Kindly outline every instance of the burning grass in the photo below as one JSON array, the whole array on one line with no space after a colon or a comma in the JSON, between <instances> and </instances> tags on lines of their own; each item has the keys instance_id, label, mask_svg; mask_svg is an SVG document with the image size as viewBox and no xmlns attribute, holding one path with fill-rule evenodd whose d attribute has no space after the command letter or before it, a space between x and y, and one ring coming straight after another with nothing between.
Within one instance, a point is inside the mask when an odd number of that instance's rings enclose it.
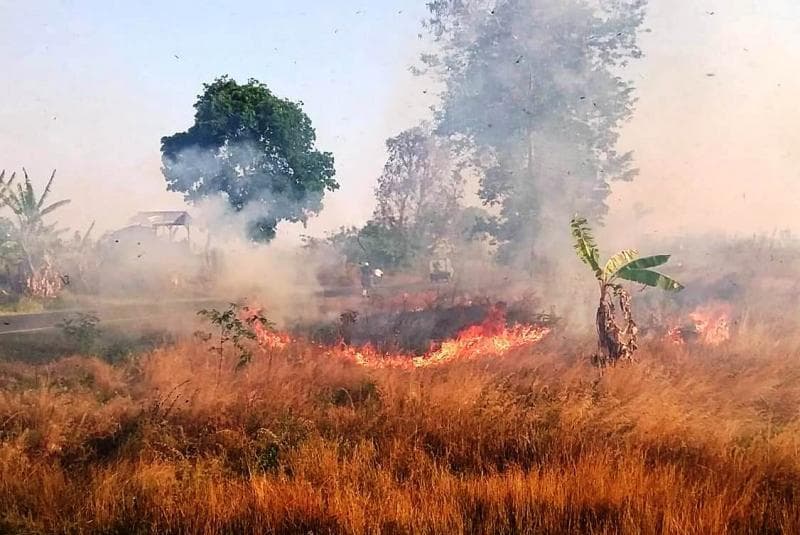
<instances>
[{"instance_id":1,"label":"burning grass","mask_svg":"<svg viewBox=\"0 0 800 535\"><path fill-rule=\"evenodd\" d=\"M709 346L715 346L727 342L731 337L731 329L732 305L725 303L709 303L695 308L688 316L688 321L681 325L675 325L667 330L666 339L677 345L682 345L687 343L698 343Z\"/></svg>"},{"instance_id":2,"label":"burning grass","mask_svg":"<svg viewBox=\"0 0 800 535\"><path fill-rule=\"evenodd\" d=\"M388 367L408 370L441 365L456 361L464 361L502 356L515 349L540 342L551 331L550 327L544 325L510 324L507 320L507 309L505 304L499 303L487 308L484 319L480 323L464 327L453 336L438 343L430 342L429 350L419 356L396 352L381 352L369 343L357 346L346 343L341 338L334 347L323 348L323 354L325 358L349 360L358 365L370 368L383 368ZM300 341L284 333L273 331L261 324L254 323L255 338L262 347L268 350L285 349L289 343ZM343 315L342 319L347 323L356 321L356 315ZM454 309L446 309L446 313Z\"/></svg>"},{"instance_id":3,"label":"burning grass","mask_svg":"<svg viewBox=\"0 0 800 535\"><path fill-rule=\"evenodd\" d=\"M117 366L80 356L45 365L0 364L0 531L34 533L442 533L797 533L800 529L800 436L798 339L746 333L719 345L643 343L639 362L608 369L601 375L584 360L594 347L591 339L567 346L554 333L540 341L494 352L475 349L483 357L451 359L436 366L363 366L332 354L336 350L284 337L255 355L249 366L235 373L236 355L229 354L219 378L217 356L195 341L166 347Z\"/></svg>"}]
</instances>

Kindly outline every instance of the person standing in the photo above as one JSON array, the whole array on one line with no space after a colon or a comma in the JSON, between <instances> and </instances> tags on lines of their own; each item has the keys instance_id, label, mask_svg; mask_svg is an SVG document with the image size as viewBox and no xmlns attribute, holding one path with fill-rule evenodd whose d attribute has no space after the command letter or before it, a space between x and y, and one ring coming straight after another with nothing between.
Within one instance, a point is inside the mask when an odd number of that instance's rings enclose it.
<instances>
[{"instance_id":1,"label":"person standing","mask_svg":"<svg viewBox=\"0 0 800 535\"><path fill-rule=\"evenodd\" d=\"M368 261L361 264L361 275L362 297L366 298L369 297L369 292L372 287L373 283L373 271Z\"/></svg>"}]
</instances>

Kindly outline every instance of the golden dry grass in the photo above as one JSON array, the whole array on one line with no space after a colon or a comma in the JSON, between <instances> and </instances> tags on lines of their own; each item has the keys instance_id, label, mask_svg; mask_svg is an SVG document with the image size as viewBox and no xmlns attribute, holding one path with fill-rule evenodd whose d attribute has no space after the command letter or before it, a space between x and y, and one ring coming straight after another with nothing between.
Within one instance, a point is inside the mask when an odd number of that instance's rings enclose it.
<instances>
[{"instance_id":1,"label":"golden dry grass","mask_svg":"<svg viewBox=\"0 0 800 535\"><path fill-rule=\"evenodd\" d=\"M592 345L567 346L555 336L538 346L506 357L413 371L371 370L322 358L313 346L294 345L268 358L259 354L247 369L234 374L232 355L218 384L215 356L193 341L162 349L116 368L82 356L38 366L14 363L0 365L0 531L16 533L429 533L800 533L800 341L750 333L723 347L682 349L654 343L645 346L638 363L614 368L602 376L583 362Z\"/></svg>"}]
</instances>

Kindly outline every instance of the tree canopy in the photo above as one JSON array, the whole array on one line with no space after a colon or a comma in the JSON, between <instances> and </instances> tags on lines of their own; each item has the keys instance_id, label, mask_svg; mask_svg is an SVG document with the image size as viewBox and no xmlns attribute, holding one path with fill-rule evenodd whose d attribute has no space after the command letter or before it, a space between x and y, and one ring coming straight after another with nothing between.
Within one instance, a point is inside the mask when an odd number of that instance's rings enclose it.
<instances>
[{"instance_id":1,"label":"tree canopy","mask_svg":"<svg viewBox=\"0 0 800 535\"><path fill-rule=\"evenodd\" d=\"M196 111L193 125L186 131L163 137L161 141L163 172L169 190L184 193L186 199L191 202L221 194L233 210L240 212L246 210L249 236L255 241L268 241L273 238L279 221L304 222L321 210L324 193L338 188L332 154L316 149L316 134L310 119L301 108L302 104L275 96L265 84L253 79L242 85L224 75L205 86L194 107Z\"/></svg>"},{"instance_id":2,"label":"tree canopy","mask_svg":"<svg viewBox=\"0 0 800 535\"><path fill-rule=\"evenodd\" d=\"M599 221L607 209L605 202L612 180L629 180L635 175L630 153L617 153L618 127L631 116L634 100L632 84L621 76L621 69L630 59L640 57L636 36L644 16L646 0L437 0L428 3L431 15L427 25L438 45L434 53L422 57L427 72L436 74L445 84L438 119L440 133L459 133L470 137L481 154L482 175L480 195L485 204L496 207L495 215L484 228L500 243L506 256L532 251L546 234L554 235L576 210Z\"/></svg>"},{"instance_id":3,"label":"tree canopy","mask_svg":"<svg viewBox=\"0 0 800 535\"><path fill-rule=\"evenodd\" d=\"M434 135L426 123L404 131L386 141L388 156L375 190L377 204L372 219L373 224L391 230L383 234L395 236L402 241L398 246L404 258L408 258L423 250L430 249L442 240L456 238L453 234L453 223L460 212L465 180L463 174L469 161L460 144L449 139Z\"/></svg>"}]
</instances>

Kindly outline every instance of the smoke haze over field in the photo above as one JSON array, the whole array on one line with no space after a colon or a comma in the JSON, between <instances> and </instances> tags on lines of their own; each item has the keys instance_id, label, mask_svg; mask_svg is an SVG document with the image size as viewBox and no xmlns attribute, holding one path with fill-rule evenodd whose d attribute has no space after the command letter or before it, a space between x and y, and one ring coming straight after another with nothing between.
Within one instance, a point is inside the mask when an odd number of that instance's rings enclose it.
<instances>
[{"instance_id":1,"label":"smoke haze over field","mask_svg":"<svg viewBox=\"0 0 800 535\"><path fill-rule=\"evenodd\" d=\"M800 48L800 0L54 0L0 1L0 533L533 533L800 533Z\"/></svg>"},{"instance_id":2,"label":"smoke haze over field","mask_svg":"<svg viewBox=\"0 0 800 535\"><path fill-rule=\"evenodd\" d=\"M646 25L654 31L640 36L645 58L630 67L639 99L632 121L623 131L622 146L632 148L641 173L632 183L615 185L610 201L611 210L608 222L610 236L634 224L639 231L679 234L711 231L747 234L785 228L800 231L796 208L800 193L800 108L797 103L800 80L797 70L790 67L800 62L800 6L796 2L735 0L705 2L651 1Z\"/></svg>"},{"instance_id":3,"label":"smoke haze over field","mask_svg":"<svg viewBox=\"0 0 800 535\"><path fill-rule=\"evenodd\" d=\"M417 36L425 10L424 2L306 2L300 8L290 2L250 3L232 9L223 3L111 6L99 1L76 4L53 2L5 3L0 20L0 61L6 80L0 115L0 168L17 169L24 165L42 182L51 168L59 169L54 196L74 199L63 215L65 224L84 229L95 217L101 230L118 227L137 210L181 208L181 196L165 192L160 169L159 138L191 124L193 102L203 83L224 72L242 80L253 76L268 84L279 95L302 101L318 132L318 147L334 152L341 190L326 197L323 213L304 232L300 225L283 225L279 235L293 242L299 232L313 233L366 220L373 208L372 188L384 162L384 139L425 118L437 88L407 72L423 47ZM800 77L794 67L800 59L800 6L790 0L707 0L652 0L640 42L646 57L633 64L627 74L634 80L639 100L632 120L623 130L622 147L633 149L640 176L631 184L614 184L606 228L599 234L630 236L631 228L656 235L715 230L744 234L787 227L800 232L794 208L800 195L799 110Z\"/></svg>"}]
</instances>

